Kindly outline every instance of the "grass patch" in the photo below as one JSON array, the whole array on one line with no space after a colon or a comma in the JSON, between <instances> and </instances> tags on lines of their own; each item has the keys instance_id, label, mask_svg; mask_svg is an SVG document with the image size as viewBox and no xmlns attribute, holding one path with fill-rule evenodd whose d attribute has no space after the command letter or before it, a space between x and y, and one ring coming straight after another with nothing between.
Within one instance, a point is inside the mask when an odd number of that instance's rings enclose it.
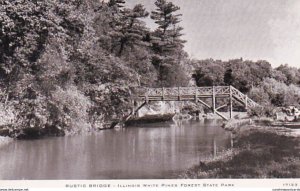
<instances>
[{"instance_id":1,"label":"grass patch","mask_svg":"<svg viewBox=\"0 0 300 191\"><path fill-rule=\"evenodd\" d=\"M255 129L251 128L248 130L244 130L238 133L235 142L234 148L230 151L223 153L224 157L218 157L218 158L202 162L181 175L182 178L300 178L300 147L298 138L277 132L276 130L264 128Z\"/></svg>"}]
</instances>

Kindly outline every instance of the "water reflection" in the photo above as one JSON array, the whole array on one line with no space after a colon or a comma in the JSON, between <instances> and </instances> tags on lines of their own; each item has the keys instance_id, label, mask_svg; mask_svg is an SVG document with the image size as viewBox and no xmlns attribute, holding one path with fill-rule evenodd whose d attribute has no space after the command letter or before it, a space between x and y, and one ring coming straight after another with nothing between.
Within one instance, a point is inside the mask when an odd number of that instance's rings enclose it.
<instances>
[{"instance_id":1,"label":"water reflection","mask_svg":"<svg viewBox=\"0 0 300 191\"><path fill-rule=\"evenodd\" d=\"M211 121L202 122L190 121L182 124L178 126L173 123L161 123L117 130L112 130L104 131L94 134L69 137L53 138L31 141L17 141L5 147L0 150L0 179L112 179L167 178L174 178L174 174L187 169L199 163L200 160L215 155L219 152L231 146L230 133L226 132L221 128L219 123Z\"/></svg>"}]
</instances>

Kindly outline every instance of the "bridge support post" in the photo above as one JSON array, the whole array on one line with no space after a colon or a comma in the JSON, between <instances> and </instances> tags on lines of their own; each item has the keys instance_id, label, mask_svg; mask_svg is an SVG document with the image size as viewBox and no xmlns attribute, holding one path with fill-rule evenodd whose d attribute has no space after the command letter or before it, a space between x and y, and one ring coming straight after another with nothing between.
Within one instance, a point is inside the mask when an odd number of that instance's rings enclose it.
<instances>
[{"instance_id":1,"label":"bridge support post","mask_svg":"<svg viewBox=\"0 0 300 191\"><path fill-rule=\"evenodd\" d=\"M198 95L197 86L196 88L195 86L195 100L197 103Z\"/></svg>"},{"instance_id":2,"label":"bridge support post","mask_svg":"<svg viewBox=\"0 0 300 191\"><path fill-rule=\"evenodd\" d=\"M178 87L178 101L181 101L181 96L180 87Z\"/></svg>"},{"instance_id":3,"label":"bridge support post","mask_svg":"<svg viewBox=\"0 0 300 191\"><path fill-rule=\"evenodd\" d=\"M145 92L145 101L147 105L149 102L148 91L150 90L147 90L146 94Z\"/></svg>"},{"instance_id":4,"label":"bridge support post","mask_svg":"<svg viewBox=\"0 0 300 191\"><path fill-rule=\"evenodd\" d=\"M145 96L145 101L147 105L149 103L149 99L148 96Z\"/></svg>"},{"instance_id":5,"label":"bridge support post","mask_svg":"<svg viewBox=\"0 0 300 191\"><path fill-rule=\"evenodd\" d=\"M135 101L132 101L132 111L131 112L134 117L136 113L135 110Z\"/></svg>"},{"instance_id":6,"label":"bridge support post","mask_svg":"<svg viewBox=\"0 0 300 191\"><path fill-rule=\"evenodd\" d=\"M229 107L230 111L230 119L234 118L233 117L233 99L232 90L232 86L228 87L230 88L230 98L229 103L230 101L229 105L230 109Z\"/></svg>"},{"instance_id":7,"label":"bridge support post","mask_svg":"<svg viewBox=\"0 0 300 191\"><path fill-rule=\"evenodd\" d=\"M212 91L212 105L213 113L216 114L216 97L215 90L215 86L213 86Z\"/></svg>"}]
</instances>

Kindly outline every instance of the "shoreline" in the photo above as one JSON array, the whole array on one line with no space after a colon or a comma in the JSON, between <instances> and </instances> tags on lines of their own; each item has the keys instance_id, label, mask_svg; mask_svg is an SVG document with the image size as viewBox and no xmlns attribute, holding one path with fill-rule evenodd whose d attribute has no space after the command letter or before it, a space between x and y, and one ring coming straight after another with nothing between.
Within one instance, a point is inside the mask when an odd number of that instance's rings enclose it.
<instances>
[{"instance_id":1,"label":"shoreline","mask_svg":"<svg viewBox=\"0 0 300 191\"><path fill-rule=\"evenodd\" d=\"M140 117L135 117L125 122L125 128L128 127L132 126L132 125L149 124L163 122L172 121L172 119L175 114L173 114L169 113L171 114L154 115L147 115Z\"/></svg>"},{"instance_id":2,"label":"shoreline","mask_svg":"<svg viewBox=\"0 0 300 191\"><path fill-rule=\"evenodd\" d=\"M35 128L11 129L10 125L2 125L0 128L0 137L8 137L14 139L25 139L29 140L40 139L44 137L57 137L66 136L74 134L80 134L86 131L62 131L61 129L55 128L46 127L41 129ZM228 131L232 131L234 133L239 130L241 126L249 125L247 126L260 125L269 126L274 128L279 127L286 129L300 129L300 123L300 122L287 122L283 121L275 120L271 118L261 118L245 117L244 112L236 112L237 115L241 115L244 117L229 120L222 123L222 128ZM131 126L137 125L159 123L172 121L172 117L176 114L170 113L168 114L163 114L147 115L140 117L134 117L129 120L122 125L121 128L127 128ZM206 114L201 114L198 116L192 116L192 120L220 120L221 118L215 115L210 113ZM120 128L120 126L113 127L113 122L110 121L109 123L104 123L103 128L91 128L86 132L97 132L103 130L108 130L116 128ZM299 127L293 127L298 125ZM293 128L290 128L291 125Z\"/></svg>"}]
</instances>

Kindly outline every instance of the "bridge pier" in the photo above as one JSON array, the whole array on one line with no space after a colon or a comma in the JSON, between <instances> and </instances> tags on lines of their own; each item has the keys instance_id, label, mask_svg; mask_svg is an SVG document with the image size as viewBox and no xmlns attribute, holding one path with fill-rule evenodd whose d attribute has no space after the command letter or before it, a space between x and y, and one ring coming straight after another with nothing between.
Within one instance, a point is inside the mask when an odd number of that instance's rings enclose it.
<instances>
[{"instance_id":1,"label":"bridge pier","mask_svg":"<svg viewBox=\"0 0 300 191\"><path fill-rule=\"evenodd\" d=\"M216 99L215 86L213 86L212 89L212 105L213 113L216 114Z\"/></svg>"},{"instance_id":2,"label":"bridge pier","mask_svg":"<svg viewBox=\"0 0 300 191\"><path fill-rule=\"evenodd\" d=\"M134 116L135 114L135 103L137 102L133 101L132 102L131 114Z\"/></svg>"},{"instance_id":3,"label":"bridge pier","mask_svg":"<svg viewBox=\"0 0 300 191\"><path fill-rule=\"evenodd\" d=\"M198 92L196 87L195 89L195 102L197 102L198 96Z\"/></svg>"},{"instance_id":4,"label":"bridge pier","mask_svg":"<svg viewBox=\"0 0 300 191\"><path fill-rule=\"evenodd\" d=\"M229 103L230 101L229 106L229 108L230 112L229 110L230 119L234 118L233 117L233 99L232 92L232 88L230 85L229 89L230 87L230 92Z\"/></svg>"}]
</instances>

